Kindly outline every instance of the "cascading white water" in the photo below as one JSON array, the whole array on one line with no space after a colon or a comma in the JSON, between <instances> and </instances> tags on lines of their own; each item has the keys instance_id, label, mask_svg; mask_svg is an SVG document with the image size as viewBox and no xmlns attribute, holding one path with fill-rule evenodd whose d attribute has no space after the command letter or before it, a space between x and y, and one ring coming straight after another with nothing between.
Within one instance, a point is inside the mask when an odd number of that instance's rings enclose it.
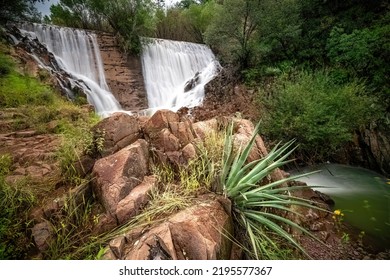
<instances>
[{"instance_id":1,"label":"cascading white water","mask_svg":"<svg viewBox=\"0 0 390 280\"><path fill-rule=\"evenodd\" d=\"M142 54L142 61L144 80L148 98L149 108L154 111L161 108L174 110L175 111L183 107L191 108L199 105L202 101L204 97L204 87L209 81L215 77L220 67L214 55L208 46L199 44L177 41L145 38Z\"/></svg>"},{"instance_id":2,"label":"cascading white water","mask_svg":"<svg viewBox=\"0 0 390 280\"><path fill-rule=\"evenodd\" d=\"M88 102L95 107L96 112L101 116L105 117L114 112L121 111L120 105L108 88L106 81L98 44L95 34L83 30L39 24L23 23L20 29L32 36L37 38L41 43L45 44L48 50L53 53L61 68L69 74L74 79L70 81L72 85L76 81L83 81L83 88L87 96Z\"/></svg>"}]
</instances>

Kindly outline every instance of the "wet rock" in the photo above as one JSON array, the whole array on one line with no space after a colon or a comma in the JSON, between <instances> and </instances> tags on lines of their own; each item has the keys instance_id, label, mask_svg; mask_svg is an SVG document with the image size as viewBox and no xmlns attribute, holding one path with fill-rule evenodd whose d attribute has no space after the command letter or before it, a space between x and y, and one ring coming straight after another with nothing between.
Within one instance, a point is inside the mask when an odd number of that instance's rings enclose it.
<instances>
[{"instance_id":1,"label":"wet rock","mask_svg":"<svg viewBox=\"0 0 390 280\"><path fill-rule=\"evenodd\" d=\"M184 92L188 92L189 91L198 85L200 77L200 72L197 72L194 76L194 77L188 80L185 84L184 88Z\"/></svg>"},{"instance_id":2,"label":"wet rock","mask_svg":"<svg viewBox=\"0 0 390 280\"><path fill-rule=\"evenodd\" d=\"M140 138L140 127L138 123L137 118L124 113L115 113L109 117L104 119L96 125L93 129L96 138L100 138L104 139L104 145L102 153L101 151L102 156L110 155L131 144Z\"/></svg>"},{"instance_id":3,"label":"wet rock","mask_svg":"<svg viewBox=\"0 0 390 280\"><path fill-rule=\"evenodd\" d=\"M42 252L46 251L49 247L50 243L52 239L52 232L53 232L51 224L47 221L45 221L35 225L32 229L32 236L38 250Z\"/></svg>"},{"instance_id":4,"label":"wet rock","mask_svg":"<svg viewBox=\"0 0 390 280\"><path fill-rule=\"evenodd\" d=\"M93 184L93 189L102 204L109 213L114 214L118 203L129 194L131 190L141 182L143 181L144 177L148 172L149 157L148 150L148 144L145 140L141 139L114 154L99 160L95 163L92 173L94 177Z\"/></svg>"},{"instance_id":5,"label":"wet rock","mask_svg":"<svg viewBox=\"0 0 390 280\"><path fill-rule=\"evenodd\" d=\"M118 223L122 224L127 221L131 218L140 213L140 210L149 202L150 198L150 194L153 189L157 187L157 178L154 176L145 177L143 182L130 191L129 195L128 195L123 199L119 202L115 213Z\"/></svg>"},{"instance_id":6,"label":"wet rock","mask_svg":"<svg viewBox=\"0 0 390 280\"><path fill-rule=\"evenodd\" d=\"M140 56L129 55L122 51L121 50L120 43L114 34L98 32L96 33L106 78L107 83L111 91L121 105L124 110L128 110L133 112L148 108L148 104L146 96L142 71L142 66Z\"/></svg>"}]
</instances>

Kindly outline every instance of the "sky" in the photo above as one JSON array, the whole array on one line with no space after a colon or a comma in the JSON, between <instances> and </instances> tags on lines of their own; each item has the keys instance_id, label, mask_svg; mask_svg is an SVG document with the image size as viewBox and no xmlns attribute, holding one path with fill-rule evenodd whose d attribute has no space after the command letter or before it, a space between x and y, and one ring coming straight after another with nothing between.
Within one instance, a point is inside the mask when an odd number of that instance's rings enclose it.
<instances>
[{"instance_id":1,"label":"sky","mask_svg":"<svg viewBox=\"0 0 390 280\"><path fill-rule=\"evenodd\" d=\"M52 4L56 4L60 1L58 0L45 0L43 3L39 2L38 1L35 5L38 10L38 11L42 13L42 16L49 15L50 15L50 7Z\"/></svg>"}]
</instances>

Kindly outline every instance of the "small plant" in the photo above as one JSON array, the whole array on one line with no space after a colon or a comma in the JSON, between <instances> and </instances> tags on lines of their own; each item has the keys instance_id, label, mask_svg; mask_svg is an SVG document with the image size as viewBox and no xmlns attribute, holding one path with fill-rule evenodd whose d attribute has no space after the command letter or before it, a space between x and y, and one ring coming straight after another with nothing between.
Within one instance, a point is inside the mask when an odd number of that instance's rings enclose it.
<instances>
[{"instance_id":1,"label":"small plant","mask_svg":"<svg viewBox=\"0 0 390 280\"><path fill-rule=\"evenodd\" d=\"M335 225L337 230L339 231L341 229L343 220L344 218L344 213L339 209L337 209L333 211L332 219L335 221Z\"/></svg>"},{"instance_id":2,"label":"small plant","mask_svg":"<svg viewBox=\"0 0 390 280\"><path fill-rule=\"evenodd\" d=\"M277 212L290 213L300 215L289 206L296 205L303 206L321 210L324 210L316 206L310 201L300 198L292 196L291 192L304 186L285 187L286 182L308 175L308 174L294 176L264 185L258 185L262 180L268 176L277 168L291 161L286 159L293 151L292 146L295 141L291 141L280 147L278 145L272 149L268 155L263 158L250 163L246 163L249 154L253 146L260 125L257 125L251 138L248 144L235 155L233 152L233 138L232 134L233 126L230 125L226 137L223 158L223 166L221 180L224 189L225 195L231 199L233 203L233 211L235 218L245 230L251 247L251 251L255 258L259 259L269 257L267 250L264 246L264 242L270 245L275 249L279 248L271 235L275 234L279 238L286 240L307 255L299 243L285 230L285 226L295 228L319 241L316 237L304 228Z\"/></svg>"},{"instance_id":3,"label":"small plant","mask_svg":"<svg viewBox=\"0 0 390 280\"><path fill-rule=\"evenodd\" d=\"M359 245L362 246L363 246L363 242L365 235L365 231L361 231L358 236L358 240L357 240Z\"/></svg>"},{"instance_id":4,"label":"small plant","mask_svg":"<svg viewBox=\"0 0 390 280\"><path fill-rule=\"evenodd\" d=\"M87 137L84 139L85 153L93 157L101 156L102 151L103 153L105 139L105 135L106 131L104 130L97 129L92 133L88 133L91 134L90 137Z\"/></svg>"},{"instance_id":5,"label":"small plant","mask_svg":"<svg viewBox=\"0 0 390 280\"><path fill-rule=\"evenodd\" d=\"M350 238L349 234L344 232L342 235L341 240L343 244L348 244L350 242Z\"/></svg>"}]
</instances>

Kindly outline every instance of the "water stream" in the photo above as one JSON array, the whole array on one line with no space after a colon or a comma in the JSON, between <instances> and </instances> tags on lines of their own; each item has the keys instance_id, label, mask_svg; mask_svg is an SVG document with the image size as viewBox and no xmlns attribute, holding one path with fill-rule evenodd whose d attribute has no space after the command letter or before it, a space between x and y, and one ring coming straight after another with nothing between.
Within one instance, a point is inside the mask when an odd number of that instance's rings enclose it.
<instances>
[{"instance_id":1,"label":"water stream","mask_svg":"<svg viewBox=\"0 0 390 280\"><path fill-rule=\"evenodd\" d=\"M182 107L195 107L202 103L204 96L204 86L216 76L221 66L208 46L199 44L177 41L148 38L143 38L143 47L141 59L149 109L139 113L149 115L159 109L168 109L176 111ZM97 113L104 117L118 111L123 111L107 85L102 61L95 33L85 30L31 23L22 23L19 27L22 32L32 38L36 38L47 47L48 51L53 53L61 69L72 77L69 81L72 86L76 83L81 84L90 104L94 106ZM39 57L34 57L39 62Z\"/></svg>"},{"instance_id":2,"label":"water stream","mask_svg":"<svg viewBox=\"0 0 390 280\"><path fill-rule=\"evenodd\" d=\"M141 58L143 69L143 73L148 99L149 108L153 110L162 109L169 109L175 111L183 107L191 108L200 105L204 97L204 87L218 72L220 66L210 48L206 45L177 41L147 38L145 38L143 43L144 45Z\"/></svg>"},{"instance_id":3,"label":"water stream","mask_svg":"<svg viewBox=\"0 0 390 280\"><path fill-rule=\"evenodd\" d=\"M303 173L314 170L322 170L322 172L304 177L298 180L305 182L310 186L322 186L326 187L316 189L330 196L335 202L334 209L339 209L345 214L344 220L357 229L364 232L373 238L377 246L385 248L390 248L390 180L384 177L379 174L367 169L337 164L324 164L300 170L299 173Z\"/></svg>"},{"instance_id":4,"label":"water stream","mask_svg":"<svg viewBox=\"0 0 390 280\"><path fill-rule=\"evenodd\" d=\"M98 44L94 33L83 30L49 25L30 23L22 23L20 27L21 31L33 38L36 38L47 47L48 51L52 52L62 70L66 72L73 78L68 81L73 85L77 81L83 81L78 85L82 85L84 91L87 95L88 102L95 107L96 112L103 117L107 116L116 111L121 111L120 105L110 91L106 82L104 70Z\"/></svg>"}]
</instances>

